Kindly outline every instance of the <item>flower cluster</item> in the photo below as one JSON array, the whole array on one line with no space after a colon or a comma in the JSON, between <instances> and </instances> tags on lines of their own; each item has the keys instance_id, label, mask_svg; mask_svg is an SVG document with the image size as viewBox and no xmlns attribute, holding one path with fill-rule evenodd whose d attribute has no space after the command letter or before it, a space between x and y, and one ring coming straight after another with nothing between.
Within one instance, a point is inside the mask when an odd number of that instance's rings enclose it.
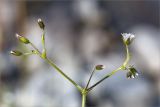
<instances>
[{"instance_id":1,"label":"flower cluster","mask_svg":"<svg viewBox=\"0 0 160 107\"><path fill-rule=\"evenodd\" d=\"M24 44L28 44L32 46L35 50L32 50L28 53L23 53L18 50L14 50L10 51L10 55L11 54L15 56L28 55L36 54L40 53L38 49L29 41L30 40L25 37L18 34L15 34L16 37L19 41L20 42ZM44 32L45 26L42 20L39 18L37 22L39 26L43 31L42 40L43 48L44 48L41 56L42 58L46 58L46 53L45 44L44 40L45 42L45 36Z\"/></svg>"},{"instance_id":2,"label":"flower cluster","mask_svg":"<svg viewBox=\"0 0 160 107\"><path fill-rule=\"evenodd\" d=\"M122 35L123 42L125 46L126 50L126 58L122 65L108 74L107 74L102 78L94 84L90 86L90 82L95 72L95 71L99 71L104 70L105 66L100 64L101 65L96 65L91 73L91 74L85 87L83 87L79 85L64 72L53 62L47 57L47 51L45 45L45 25L41 19L37 19L39 20L37 22L39 26L43 33L41 36L41 40L43 48L44 49L40 50L29 40L25 37L21 36L17 34L16 33L16 38L22 43L28 45L29 45L34 49L29 51L31 52L27 53L25 52L23 53L18 50L14 50L10 51L10 54L14 55L14 56L29 55L35 54L38 55L54 68L59 73L66 79L71 83L78 89L82 96L82 107L85 107L86 99L86 97L89 91L90 91L95 87L101 83L101 82L115 74L117 72L121 70L127 70L126 77L129 78L134 78L138 76L139 74L136 69L132 66L128 66L129 61L131 56L129 51L129 47L128 47L133 41L135 37L133 34L129 33L124 33L120 34Z\"/></svg>"}]
</instances>

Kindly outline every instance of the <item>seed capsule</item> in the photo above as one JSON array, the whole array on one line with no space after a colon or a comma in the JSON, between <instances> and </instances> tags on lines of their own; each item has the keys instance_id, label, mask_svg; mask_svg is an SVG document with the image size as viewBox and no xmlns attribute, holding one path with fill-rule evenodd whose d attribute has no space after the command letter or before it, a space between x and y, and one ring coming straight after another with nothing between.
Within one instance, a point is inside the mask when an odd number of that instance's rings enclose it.
<instances>
[{"instance_id":1,"label":"seed capsule","mask_svg":"<svg viewBox=\"0 0 160 107\"><path fill-rule=\"evenodd\" d=\"M23 55L23 53L17 50L13 50L9 52L11 53L10 54L17 56L19 56Z\"/></svg>"}]
</instances>

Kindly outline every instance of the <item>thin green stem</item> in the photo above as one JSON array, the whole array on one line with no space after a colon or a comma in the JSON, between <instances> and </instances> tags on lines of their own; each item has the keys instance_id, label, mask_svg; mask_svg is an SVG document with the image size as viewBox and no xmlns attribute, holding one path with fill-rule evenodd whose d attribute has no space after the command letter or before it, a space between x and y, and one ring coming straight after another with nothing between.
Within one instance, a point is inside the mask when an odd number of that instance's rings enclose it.
<instances>
[{"instance_id":1,"label":"thin green stem","mask_svg":"<svg viewBox=\"0 0 160 107\"><path fill-rule=\"evenodd\" d=\"M45 40L45 31L43 29L43 33L41 39L44 52L46 53Z\"/></svg>"},{"instance_id":2,"label":"thin green stem","mask_svg":"<svg viewBox=\"0 0 160 107\"><path fill-rule=\"evenodd\" d=\"M88 94L84 93L82 95L82 107L86 107L86 99L87 95Z\"/></svg>"},{"instance_id":3,"label":"thin green stem","mask_svg":"<svg viewBox=\"0 0 160 107\"><path fill-rule=\"evenodd\" d=\"M22 55L26 56L31 55L34 53L25 53Z\"/></svg>"},{"instance_id":4,"label":"thin green stem","mask_svg":"<svg viewBox=\"0 0 160 107\"><path fill-rule=\"evenodd\" d=\"M45 50L45 31L43 29L43 33L41 38L43 47Z\"/></svg>"},{"instance_id":5,"label":"thin green stem","mask_svg":"<svg viewBox=\"0 0 160 107\"><path fill-rule=\"evenodd\" d=\"M57 68L57 64L56 66L52 61L47 58L45 58L45 61L48 63L59 72L62 76L68 80L81 92L82 90L81 86L80 86L73 80L68 76L58 67Z\"/></svg>"},{"instance_id":6,"label":"thin green stem","mask_svg":"<svg viewBox=\"0 0 160 107\"><path fill-rule=\"evenodd\" d=\"M91 74L86 86L85 89L87 89L91 80L92 77L95 71L95 66Z\"/></svg>"},{"instance_id":7,"label":"thin green stem","mask_svg":"<svg viewBox=\"0 0 160 107\"><path fill-rule=\"evenodd\" d=\"M114 70L105 76L100 80L89 88L86 90L90 91L96 86L106 79L113 75L118 71L122 69L122 66L120 67L115 70Z\"/></svg>"},{"instance_id":8,"label":"thin green stem","mask_svg":"<svg viewBox=\"0 0 160 107\"><path fill-rule=\"evenodd\" d=\"M39 48L35 48L37 47L32 43L30 41L30 44L38 53L39 54L41 55L41 52L37 49Z\"/></svg>"},{"instance_id":9,"label":"thin green stem","mask_svg":"<svg viewBox=\"0 0 160 107\"><path fill-rule=\"evenodd\" d=\"M123 64L124 67L126 67L130 59L130 55L128 47L128 45L125 45L126 49L126 59Z\"/></svg>"}]
</instances>

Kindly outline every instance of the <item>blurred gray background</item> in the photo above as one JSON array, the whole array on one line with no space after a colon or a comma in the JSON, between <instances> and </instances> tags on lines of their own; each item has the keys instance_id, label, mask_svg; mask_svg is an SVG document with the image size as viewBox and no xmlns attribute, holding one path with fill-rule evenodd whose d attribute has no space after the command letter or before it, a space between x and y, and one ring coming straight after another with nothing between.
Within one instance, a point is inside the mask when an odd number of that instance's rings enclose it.
<instances>
[{"instance_id":1,"label":"blurred gray background","mask_svg":"<svg viewBox=\"0 0 160 107\"><path fill-rule=\"evenodd\" d=\"M100 72L96 72L91 83L93 84L103 77L103 76L121 65L125 57L125 48L121 39L121 33L131 33L135 34L136 38L130 48L132 55L131 63L137 68L140 73L139 77L135 79L126 79L126 72L121 71L103 82L92 91L90 93L87 98L87 107L160 107L160 27L160 0L78 0L27 0L0 0L0 107L80 107L81 103L81 96L80 94L71 83L64 79L54 69L48 65L41 59L37 56L21 57L10 56L9 51L12 49L26 50L31 48L18 42L15 37L15 32L28 38L40 49L42 49L41 40L41 31L37 24L37 19L42 18L46 25L46 44L48 53L48 57L52 59L62 70L82 86L85 86L91 71L95 65L102 64L106 66L106 69Z\"/></svg>"}]
</instances>

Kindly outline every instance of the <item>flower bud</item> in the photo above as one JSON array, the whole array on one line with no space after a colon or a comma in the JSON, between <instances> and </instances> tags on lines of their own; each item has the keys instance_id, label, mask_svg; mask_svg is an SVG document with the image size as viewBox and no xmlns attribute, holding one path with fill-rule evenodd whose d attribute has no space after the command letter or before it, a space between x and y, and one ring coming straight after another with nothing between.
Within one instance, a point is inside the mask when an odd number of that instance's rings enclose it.
<instances>
[{"instance_id":1,"label":"flower bud","mask_svg":"<svg viewBox=\"0 0 160 107\"><path fill-rule=\"evenodd\" d=\"M139 74L136 69L132 66L129 66L128 69L128 71L126 75L127 78L134 78L138 76Z\"/></svg>"},{"instance_id":2,"label":"flower bud","mask_svg":"<svg viewBox=\"0 0 160 107\"><path fill-rule=\"evenodd\" d=\"M13 50L9 52L11 53L10 54L17 56L19 56L23 55L23 53L17 50Z\"/></svg>"},{"instance_id":3,"label":"flower bud","mask_svg":"<svg viewBox=\"0 0 160 107\"><path fill-rule=\"evenodd\" d=\"M106 67L103 65L96 65L95 69L98 70L102 70Z\"/></svg>"},{"instance_id":4,"label":"flower bud","mask_svg":"<svg viewBox=\"0 0 160 107\"><path fill-rule=\"evenodd\" d=\"M17 34L16 35L17 39L21 42L27 44L29 44L31 42L26 38Z\"/></svg>"},{"instance_id":5,"label":"flower bud","mask_svg":"<svg viewBox=\"0 0 160 107\"><path fill-rule=\"evenodd\" d=\"M45 26L42 20L39 18L38 20L38 24L40 28L44 30Z\"/></svg>"},{"instance_id":6,"label":"flower bud","mask_svg":"<svg viewBox=\"0 0 160 107\"><path fill-rule=\"evenodd\" d=\"M123 41L126 45L130 45L134 39L136 37L132 34L128 33L122 33L121 36L122 34Z\"/></svg>"}]
</instances>

